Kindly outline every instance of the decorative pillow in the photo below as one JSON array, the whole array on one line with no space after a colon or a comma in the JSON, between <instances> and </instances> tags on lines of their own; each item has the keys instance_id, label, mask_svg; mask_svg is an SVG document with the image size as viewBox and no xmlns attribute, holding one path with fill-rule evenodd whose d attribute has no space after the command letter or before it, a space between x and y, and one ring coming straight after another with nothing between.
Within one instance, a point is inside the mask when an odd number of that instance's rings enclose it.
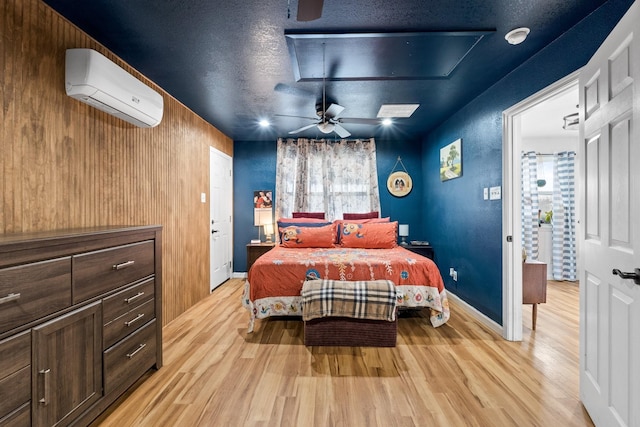
<instances>
[{"instance_id":1,"label":"decorative pillow","mask_svg":"<svg viewBox=\"0 0 640 427\"><path fill-rule=\"evenodd\" d=\"M379 212L375 211L371 211L373 212L363 213L343 213L343 219L346 220L355 220L364 219L379 218Z\"/></svg>"},{"instance_id":2,"label":"decorative pillow","mask_svg":"<svg viewBox=\"0 0 640 427\"><path fill-rule=\"evenodd\" d=\"M325 219L325 213L323 212L293 212L292 214L293 218L308 218Z\"/></svg>"},{"instance_id":3,"label":"decorative pillow","mask_svg":"<svg viewBox=\"0 0 640 427\"><path fill-rule=\"evenodd\" d=\"M297 218L288 219L287 221L283 221L282 217L277 223L278 228L279 232L278 234L279 238L279 242L283 243L282 234L282 229L289 227L305 227L309 228L324 227L334 223L322 220L313 219Z\"/></svg>"},{"instance_id":4,"label":"decorative pillow","mask_svg":"<svg viewBox=\"0 0 640 427\"><path fill-rule=\"evenodd\" d=\"M320 227L309 227L291 226L280 228L281 238L281 246L288 248L329 248L334 246L336 237L336 226L332 224Z\"/></svg>"},{"instance_id":5,"label":"decorative pillow","mask_svg":"<svg viewBox=\"0 0 640 427\"><path fill-rule=\"evenodd\" d=\"M365 219L343 220L335 220L334 222L337 226L337 231L338 235L337 242L340 242L340 238L342 227L344 223L360 224L369 223L387 223L390 221L390 217L385 217L383 218L371 218Z\"/></svg>"},{"instance_id":6,"label":"decorative pillow","mask_svg":"<svg viewBox=\"0 0 640 427\"><path fill-rule=\"evenodd\" d=\"M342 247L353 248L379 249L387 249L397 247L397 233L398 221L393 222L375 223L359 223L345 222L342 224L340 236L340 244Z\"/></svg>"}]
</instances>

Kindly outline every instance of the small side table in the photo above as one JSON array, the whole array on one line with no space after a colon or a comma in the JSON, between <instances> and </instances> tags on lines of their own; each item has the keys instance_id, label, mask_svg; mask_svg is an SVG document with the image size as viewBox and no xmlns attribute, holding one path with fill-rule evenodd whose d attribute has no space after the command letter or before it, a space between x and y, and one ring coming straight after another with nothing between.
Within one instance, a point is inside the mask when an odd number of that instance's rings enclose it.
<instances>
[{"instance_id":1,"label":"small side table","mask_svg":"<svg viewBox=\"0 0 640 427\"><path fill-rule=\"evenodd\" d=\"M426 257L432 260L434 259L434 251L431 245L416 245L409 244L405 245L399 245L402 247L413 252Z\"/></svg>"},{"instance_id":2,"label":"small side table","mask_svg":"<svg viewBox=\"0 0 640 427\"><path fill-rule=\"evenodd\" d=\"M522 264L523 272L523 279L522 286L523 304L532 304L532 330L536 330L537 316L537 304L546 302L547 280L547 264L545 263L534 260L528 260Z\"/></svg>"},{"instance_id":3,"label":"small side table","mask_svg":"<svg viewBox=\"0 0 640 427\"><path fill-rule=\"evenodd\" d=\"M262 255L272 249L276 244L272 242L263 242L261 243L251 243L246 245L247 255L247 266L246 271L248 272L256 260Z\"/></svg>"}]
</instances>

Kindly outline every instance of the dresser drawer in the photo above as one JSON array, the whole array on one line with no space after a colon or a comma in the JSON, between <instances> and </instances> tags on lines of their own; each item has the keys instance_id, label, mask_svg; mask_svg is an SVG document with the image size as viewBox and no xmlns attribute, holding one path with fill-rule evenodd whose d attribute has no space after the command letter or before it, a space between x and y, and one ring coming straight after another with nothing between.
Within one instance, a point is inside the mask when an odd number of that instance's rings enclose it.
<instances>
[{"instance_id":1,"label":"dresser drawer","mask_svg":"<svg viewBox=\"0 0 640 427\"><path fill-rule=\"evenodd\" d=\"M24 414L12 413L22 406L30 401L31 389L31 334L29 330L18 335L0 342L0 416L0 426L11 425L29 425L30 417L27 418L27 424L19 421L24 419ZM7 417L6 421L3 417Z\"/></svg>"},{"instance_id":2,"label":"dresser drawer","mask_svg":"<svg viewBox=\"0 0 640 427\"><path fill-rule=\"evenodd\" d=\"M4 418L0 418L0 427L31 427L31 419L30 402L23 405L14 412Z\"/></svg>"},{"instance_id":3,"label":"dresser drawer","mask_svg":"<svg viewBox=\"0 0 640 427\"><path fill-rule=\"evenodd\" d=\"M127 312L148 301L154 297L155 280L151 278L139 284L130 287L103 300L103 315L104 323L106 324Z\"/></svg>"},{"instance_id":4,"label":"dresser drawer","mask_svg":"<svg viewBox=\"0 0 640 427\"><path fill-rule=\"evenodd\" d=\"M121 386L130 386L150 368L156 363L156 321L154 320L143 327L112 347L104 353L104 393L109 393Z\"/></svg>"},{"instance_id":5,"label":"dresser drawer","mask_svg":"<svg viewBox=\"0 0 640 427\"><path fill-rule=\"evenodd\" d=\"M73 304L78 303L153 274L155 267L154 242L149 241L132 244L73 256Z\"/></svg>"},{"instance_id":6,"label":"dresser drawer","mask_svg":"<svg viewBox=\"0 0 640 427\"><path fill-rule=\"evenodd\" d=\"M0 333L4 332L67 307L71 306L71 261L70 257L66 257L47 261L32 263L10 268L0 269Z\"/></svg>"},{"instance_id":7,"label":"dresser drawer","mask_svg":"<svg viewBox=\"0 0 640 427\"><path fill-rule=\"evenodd\" d=\"M155 300L152 299L110 322L104 326L104 349L105 349L111 346L121 339L138 329L155 317Z\"/></svg>"},{"instance_id":8,"label":"dresser drawer","mask_svg":"<svg viewBox=\"0 0 640 427\"><path fill-rule=\"evenodd\" d=\"M31 334L29 330L0 342L0 380L14 373L24 367L30 365L31 361Z\"/></svg>"},{"instance_id":9,"label":"dresser drawer","mask_svg":"<svg viewBox=\"0 0 640 427\"><path fill-rule=\"evenodd\" d=\"M29 365L6 377L0 380L0 396L3 396L0 400L0 418L4 417L29 401L31 393L31 366Z\"/></svg>"}]
</instances>

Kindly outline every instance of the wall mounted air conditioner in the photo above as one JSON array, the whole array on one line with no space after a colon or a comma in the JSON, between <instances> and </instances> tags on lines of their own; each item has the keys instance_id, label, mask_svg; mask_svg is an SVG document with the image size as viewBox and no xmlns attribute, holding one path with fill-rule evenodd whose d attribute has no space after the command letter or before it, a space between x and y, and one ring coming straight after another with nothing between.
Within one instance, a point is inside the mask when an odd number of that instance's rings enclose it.
<instances>
[{"instance_id":1,"label":"wall mounted air conditioner","mask_svg":"<svg viewBox=\"0 0 640 427\"><path fill-rule=\"evenodd\" d=\"M66 50L66 61L65 74L67 95L140 127L153 127L159 124L163 115L163 99L161 95L95 50L79 48Z\"/></svg>"}]
</instances>

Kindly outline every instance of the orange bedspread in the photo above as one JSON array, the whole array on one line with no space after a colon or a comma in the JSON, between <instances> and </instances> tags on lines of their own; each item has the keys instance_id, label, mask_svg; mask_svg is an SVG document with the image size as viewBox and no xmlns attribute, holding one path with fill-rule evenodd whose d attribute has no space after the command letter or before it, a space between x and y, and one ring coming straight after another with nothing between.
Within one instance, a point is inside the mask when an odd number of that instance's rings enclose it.
<instances>
[{"instance_id":1,"label":"orange bedspread","mask_svg":"<svg viewBox=\"0 0 640 427\"><path fill-rule=\"evenodd\" d=\"M274 316L300 316L303 310L301 292L306 277L348 281L391 280L396 286L396 301L398 307L428 307L430 311L430 321L435 328L447 322L450 316L448 299L441 275L433 261L400 247L389 249L317 248L285 248L277 246L256 260L249 272L242 298L243 305L250 312L249 332L253 332L254 320Z\"/></svg>"},{"instance_id":2,"label":"orange bedspread","mask_svg":"<svg viewBox=\"0 0 640 427\"><path fill-rule=\"evenodd\" d=\"M299 296L304 281L308 275L324 279L356 281L384 279L393 281L397 285L419 285L437 288L439 294L444 290L443 280L437 267L433 261L399 246L391 249L314 248L297 248L293 249L277 246L259 258L253 265L248 274L248 281L250 285L250 300L254 300L276 296Z\"/></svg>"}]
</instances>

